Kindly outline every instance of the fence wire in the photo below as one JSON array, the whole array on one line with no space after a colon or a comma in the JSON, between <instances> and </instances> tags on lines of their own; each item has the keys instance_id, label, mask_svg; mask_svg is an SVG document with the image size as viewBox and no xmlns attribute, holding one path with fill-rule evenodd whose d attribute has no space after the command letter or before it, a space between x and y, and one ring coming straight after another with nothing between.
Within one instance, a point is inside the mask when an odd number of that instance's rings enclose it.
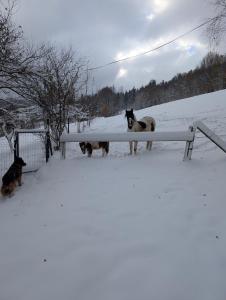
<instances>
[{"instance_id":1,"label":"fence wire","mask_svg":"<svg viewBox=\"0 0 226 300\"><path fill-rule=\"evenodd\" d=\"M0 176L1 178L13 162L14 160L14 153L10 151L10 148L8 142L5 137L0 137Z\"/></svg>"},{"instance_id":2,"label":"fence wire","mask_svg":"<svg viewBox=\"0 0 226 300\"><path fill-rule=\"evenodd\" d=\"M45 145L46 133L21 132L18 134L19 138L19 156L23 158L27 165L23 168L23 172L30 172L38 170L46 161L46 150ZM10 151L10 149L6 138L2 137L0 139L0 177L2 177L7 170L14 161L14 153Z\"/></svg>"},{"instance_id":3,"label":"fence wire","mask_svg":"<svg viewBox=\"0 0 226 300\"><path fill-rule=\"evenodd\" d=\"M24 167L23 171L25 172L29 172L38 170L45 162L46 161L45 146L45 134L37 133L19 133L19 156L23 158L27 165Z\"/></svg>"}]
</instances>

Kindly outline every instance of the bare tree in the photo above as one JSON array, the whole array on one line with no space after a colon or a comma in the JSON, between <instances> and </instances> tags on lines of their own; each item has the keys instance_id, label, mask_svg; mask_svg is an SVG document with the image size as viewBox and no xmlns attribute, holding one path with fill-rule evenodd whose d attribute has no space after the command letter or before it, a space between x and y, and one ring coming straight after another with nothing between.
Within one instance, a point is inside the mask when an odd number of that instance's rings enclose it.
<instances>
[{"instance_id":1,"label":"bare tree","mask_svg":"<svg viewBox=\"0 0 226 300\"><path fill-rule=\"evenodd\" d=\"M15 13L16 0L9 0L6 7L1 0L0 3L0 102L9 102L9 99L15 97L15 94L21 96L20 92L20 88L24 81L28 78L34 75L37 72L34 68L35 64L33 64L45 54L45 47L43 46L36 48L33 46L26 44L23 38L23 31L21 26L17 26L13 21L14 11Z\"/></svg>"},{"instance_id":2,"label":"bare tree","mask_svg":"<svg viewBox=\"0 0 226 300\"><path fill-rule=\"evenodd\" d=\"M11 152L13 152L13 143L12 141L14 133L14 130L16 126L16 121L14 116L7 110L3 108L0 108L0 123L1 135L3 134L7 141Z\"/></svg>"},{"instance_id":3,"label":"bare tree","mask_svg":"<svg viewBox=\"0 0 226 300\"><path fill-rule=\"evenodd\" d=\"M225 56L217 53L218 52L214 52L210 51L211 52L208 52L206 56L202 59L200 66L201 68L206 69L209 67L214 66L212 65L216 65L223 64L225 61Z\"/></svg>"},{"instance_id":4,"label":"bare tree","mask_svg":"<svg viewBox=\"0 0 226 300\"><path fill-rule=\"evenodd\" d=\"M40 60L36 62L36 75L26 79L20 89L20 94L24 96L31 103L36 105L41 108L43 112L43 116L45 120L49 119L50 123L49 124L52 132L52 136L58 148L59 146L59 139L66 125L67 118L73 114L73 109L75 114L79 111L76 108L76 102L84 86L86 77L84 76L86 65L81 59L75 59L75 55L72 49L58 49L52 46L53 47L49 47L48 52Z\"/></svg>"},{"instance_id":5,"label":"bare tree","mask_svg":"<svg viewBox=\"0 0 226 300\"><path fill-rule=\"evenodd\" d=\"M224 35L226 31L226 0L214 0L212 3L216 13L216 16L210 20L209 26L207 28L207 34L211 43L211 44L215 45L219 44L219 43L221 39Z\"/></svg>"}]
</instances>

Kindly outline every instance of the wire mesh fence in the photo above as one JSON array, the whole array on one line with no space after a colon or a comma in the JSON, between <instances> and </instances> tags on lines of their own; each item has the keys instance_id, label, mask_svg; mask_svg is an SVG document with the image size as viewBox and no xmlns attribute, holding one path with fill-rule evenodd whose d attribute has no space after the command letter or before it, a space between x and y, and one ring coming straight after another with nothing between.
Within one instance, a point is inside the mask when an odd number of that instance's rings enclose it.
<instances>
[{"instance_id":1,"label":"wire mesh fence","mask_svg":"<svg viewBox=\"0 0 226 300\"><path fill-rule=\"evenodd\" d=\"M3 176L3 175L12 163L13 163L14 159L14 154L10 149L7 139L4 137L0 137L0 177Z\"/></svg>"},{"instance_id":2,"label":"wire mesh fence","mask_svg":"<svg viewBox=\"0 0 226 300\"><path fill-rule=\"evenodd\" d=\"M25 172L29 172L38 170L45 162L46 161L45 148L45 133L37 133L23 132L19 132L18 137L18 143L19 143L18 147L19 153L18 151L17 155L23 158L27 165L24 167L23 171Z\"/></svg>"},{"instance_id":3,"label":"wire mesh fence","mask_svg":"<svg viewBox=\"0 0 226 300\"><path fill-rule=\"evenodd\" d=\"M10 151L10 148L7 141L4 137L0 138L0 176L4 176L3 175L14 161L14 155L19 156L23 158L27 165L23 168L23 172L30 172L38 170L46 161L48 161L50 150L52 153L51 144L49 138L48 132L44 130L19 130L15 132L14 143L15 148L14 153Z\"/></svg>"}]
</instances>

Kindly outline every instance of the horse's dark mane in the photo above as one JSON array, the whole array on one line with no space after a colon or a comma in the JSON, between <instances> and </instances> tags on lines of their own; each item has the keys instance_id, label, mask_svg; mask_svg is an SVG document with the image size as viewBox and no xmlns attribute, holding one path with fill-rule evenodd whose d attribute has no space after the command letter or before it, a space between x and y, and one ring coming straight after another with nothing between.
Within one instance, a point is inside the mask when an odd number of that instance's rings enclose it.
<instances>
[{"instance_id":1,"label":"horse's dark mane","mask_svg":"<svg viewBox=\"0 0 226 300\"><path fill-rule=\"evenodd\" d=\"M127 119L129 118L133 118L131 119L136 120L135 116L133 112L133 109L129 110L126 110L125 117L127 117Z\"/></svg>"}]
</instances>

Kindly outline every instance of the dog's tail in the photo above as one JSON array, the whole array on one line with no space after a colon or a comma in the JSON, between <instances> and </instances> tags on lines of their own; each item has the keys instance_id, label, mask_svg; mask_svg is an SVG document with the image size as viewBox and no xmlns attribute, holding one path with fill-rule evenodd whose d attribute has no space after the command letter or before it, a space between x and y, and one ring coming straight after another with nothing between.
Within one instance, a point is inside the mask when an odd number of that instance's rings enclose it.
<instances>
[{"instance_id":1,"label":"dog's tail","mask_svg":"<svg viewBox=\"0 0 226 300\"><path fill-rule=\"evenodd\" d=\"M1 194L3 197L8 195L9 193L10 195L9 188L6 186L2 186L1 189Z\"/></svg>"},{"instance_id":2,"label":"dog's tail","mask_svg":"<svg viewBox=\"0 0 226 300\"><path fill-rule=\"evenodd\" d=\"M4 186L4 184L1 188L1 193L3 197L6 196L11 195L9 194L13 191L10 189L10 186Z\"/></svg>"},{"instance_id":3,"label":"dog's tail","mask_svg":"<svg viewBox=\"0 0 226 300\"><path fill-rule=\"evenodd\" d=\"M1 193L3 197L6 196L7 196L11 195L14 190L16 186L16 182L14 181L10 183L11 184L5 185L3 184L1 188Z\"/></svg>"}]
</instances>

